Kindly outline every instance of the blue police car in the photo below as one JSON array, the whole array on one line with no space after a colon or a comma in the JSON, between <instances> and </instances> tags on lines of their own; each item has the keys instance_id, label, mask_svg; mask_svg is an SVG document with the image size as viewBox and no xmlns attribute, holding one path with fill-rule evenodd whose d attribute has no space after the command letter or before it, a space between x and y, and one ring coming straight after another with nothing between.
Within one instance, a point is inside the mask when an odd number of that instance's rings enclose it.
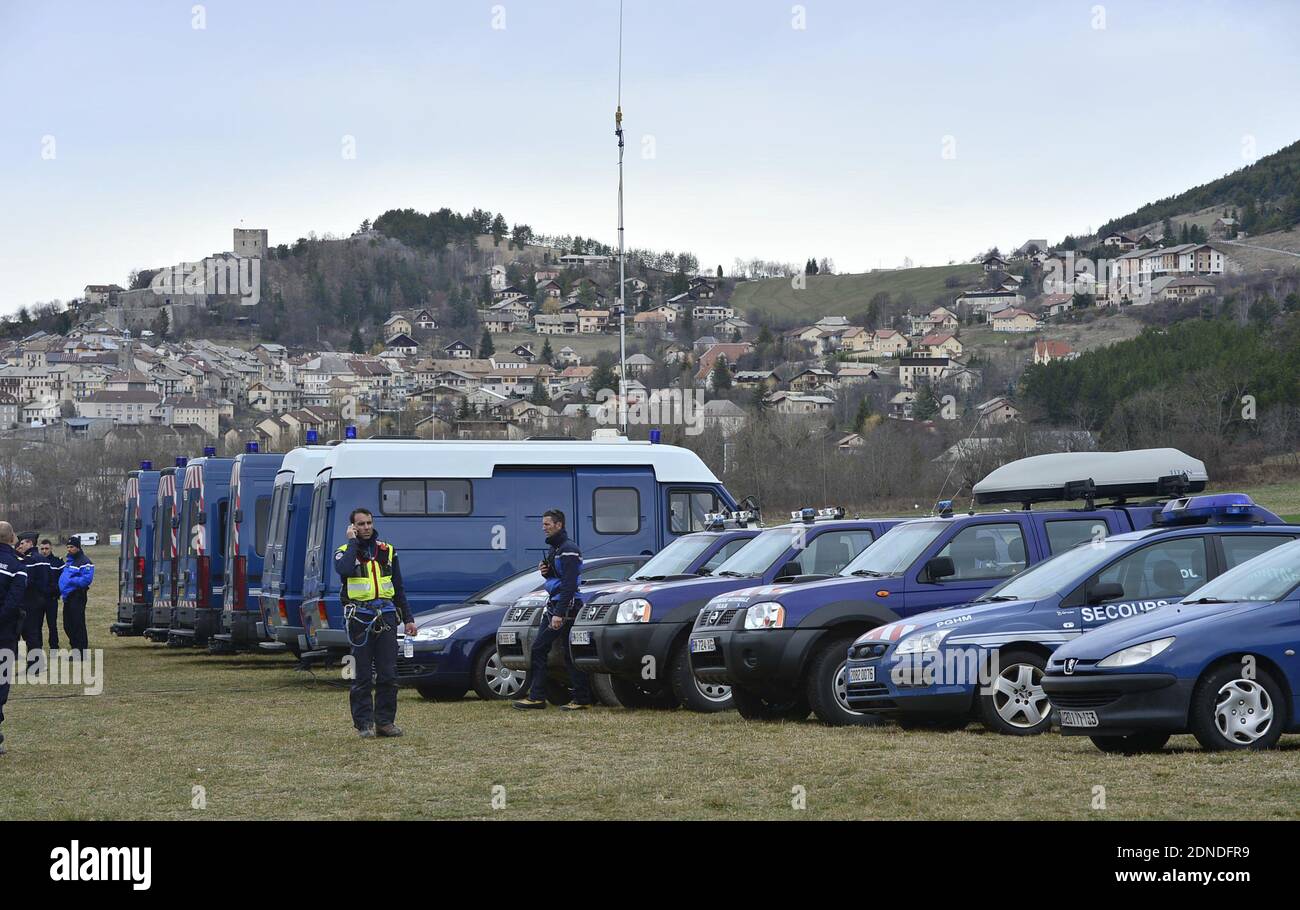
<instances>
[{"instance_id":1,"label":"blue police car","mask_svg":"<svg viewBox=\"0 0 1300 910\"><path fill-rule=\"evenodd\" d=\"M1053 705L1041 682L1050 657L1058 647L1113 621L1141 615L1176 602L1225 571L1300 536L1300 526L1290 526L1240 493L1176 499L1164 505L1152 528L1092 539L1027 569L969 603L913 616L871 630L852 644L846 661L848 703L859 712L896 717L904 726L963 727L974 713L990 730L1015 735L1039 734L1051 726Z\"/></svg>"},{"instance_id":2,"label":"blue police car","mask_svg":"<svg viewBox=\"0 0 1300 910\"><path fill-rule=\"evenodd\" d=\"M1190 732L1206 750L1256 750L1274 747L1283 733L1300 731L1300 540L1271 549L1217 577L1177 604L1082 635L1055 652L1042 683L1057 709L1063 734L1089 736L1101 751L1128 753L1159 750L1171 735Z\"/></svg>"}]
</instances>

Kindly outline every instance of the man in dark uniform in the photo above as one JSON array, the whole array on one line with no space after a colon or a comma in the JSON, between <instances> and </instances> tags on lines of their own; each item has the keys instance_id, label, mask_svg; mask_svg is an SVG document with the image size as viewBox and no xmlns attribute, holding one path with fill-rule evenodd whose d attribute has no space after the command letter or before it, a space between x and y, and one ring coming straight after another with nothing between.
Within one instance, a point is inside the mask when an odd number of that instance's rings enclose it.
<instances>
[{"instance_id":1,"label":"man in dark uniform","mask_svg":"<svg viewBox=\"0 0 1300 910\"><path fill-rule=\"evenodd\" d=\"M334 566L342 580L340 595L346 619L345 624L352 647L355 674L350 693L350 705L353 723L362 738L401 736L403 731L394 723L397 706L397 626L399 614L407 636L416 635L416 627L405 595L396 553L393 547L379 539L370 510L359 508L352 511L347 532L348 542L337 549Z\"/></svg>"},{"instance_id":2,"label":"man in dark uniform","mask_svg":"<svg viewBox=\"0 0 1300 910\"><path fill-rule=\"evenodd\" d=\"M23 599L27 583L27 575L19 555L14 548L16 540L12 526L7 522L0 521L0 726L4 719L3 707L8 697L13 674L17 672L17 652ZM4 753L4 735L0 731L0 754Z\"/></svg>"},{"instance_id":3,"label":"man in dark uniform","mask_svg":"<svg viewBox=\"0 0 1300 910\"><path fill-rule=\"evenodd\" d=\"M41 555L37 547L38 533L34 531L26 531L19 535L16 551L22 559L28 577L23 602L24 617L22 627L22 636L27 648L27 663L30 670L43 650L43 631L50 580L50 565L48 560Z\"/></svg>"},{"instance_id":4,"label":"man in dark uniform","mask_svg":"<svg viewBox=\"0 0 1300 910\"><path fill-rule=\"evenodd\" d=\"M552 646L557 640L561 643L573 693L572 699L562 710L582 710L592 707L592 698L588 676L574 665L568 643L568 633L581 604L577 597L582 565L582 555L576 544L567 537L564 513L556 508L543 513L542 526L549 549L539 566L549 595L548 605L541 619L541 628L530 649L530 689L527 697L512 703L512 707L520 709L544 709L546 705L546 689L549 656Z\"/></svg>"},{"instance_id":5,"label":"man in dark uniform","mask_svg":"<svg viewBox=\"0 0 1300 910\"><path fill-rule=\"evenodd\" d=\"M49 539L40 540L39 551L41 556L49 565L50 569L44 611L50 650L57 650L59 646L59 638L57 625L59 604L59 577L64 564L63 559L53 552L53 545Z\"/></svg>"},{"instance_id":6,"label":"man in dark uniform","mask_svg":"<svg viewBox=\"0 0 1300 910\"><path fill-rule=\"evenodd\" d=\"M94 578L94 565L84 553L79 536L71 536L66 543L67 557L60 574L59 589L63 597L64 614L63 623L71 649L77 657L89 648L86 615L88 592Z\"/></svg>"}]
</instances>

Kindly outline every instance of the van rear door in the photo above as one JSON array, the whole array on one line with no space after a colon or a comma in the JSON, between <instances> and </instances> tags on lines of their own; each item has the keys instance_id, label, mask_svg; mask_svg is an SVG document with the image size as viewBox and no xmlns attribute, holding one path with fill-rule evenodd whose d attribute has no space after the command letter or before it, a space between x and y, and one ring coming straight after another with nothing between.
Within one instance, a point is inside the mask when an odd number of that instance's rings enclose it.
<instances>
[{"instance_id":1,"label":"van rear door","mask_svg":"<svg viewBox=\"0 0 1300 910\"><path fill-rule=\"evenodd\" d=\"M576 498L575 517L568 522L568 531L581 548L585 557L650 554L657 550L659 541L658 524L657 484L653 472L649 468L585 466L576 468Z\"/></svg>"}]
</instances>

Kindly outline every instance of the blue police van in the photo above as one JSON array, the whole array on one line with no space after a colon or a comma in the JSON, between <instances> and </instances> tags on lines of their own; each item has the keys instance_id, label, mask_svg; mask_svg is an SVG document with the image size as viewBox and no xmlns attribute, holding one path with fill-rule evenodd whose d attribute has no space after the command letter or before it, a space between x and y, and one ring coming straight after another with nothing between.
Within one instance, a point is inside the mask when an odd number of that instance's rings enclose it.
<instances>
[{"instance_id":1,"label":"blue police van","mask_svg":"<svg viewBox=\"0 0 1300 910\"><path fill-rule=\"evenodd\" d=\"M704 578L620 586L596 596L578 615L570 631L570 650L576 666L590 672L609 673L619 702L627 707L669 706L678 704L703 713L731 708L735 696L726 679L692 675L691 664L696 655L688 651L688 635L703 606L716 599L719 626L733 615L728 597L738 600L753 596L768 603L782 593L837 573L896 521L845 519L843 509L806 509L793 513L791 522L762 531Z\"/></svg>"},{"instance_id":2,"label":"blue police van","mask_svg":"<svg viewBox=\"0 0 1300 910\"><path fill-rule=\"evenodd\" d=\"M1258 750L1274 747L1284 732L1300 732L1300 578L1300 540L1268 548L1241 533L1222 537L1209 555L1224 560L1230 550L1241 556L1264 549L1260 554L1233 567L1178 602L1083 634L1055 650L1042 683L1057 710L1062 734L1088 736L1101 751L1127 753L1154 751L1162 748L1172 734L1190 733L1207 750Z\"/></svg>"},{"instance_id":3,"label":"blue police van","mask_svg":"<svg viewBox=\"0 0 1300 910\"><path fill-rule=\"evenodd\" d=\"M203 457L190 460L184 470L179 493L178 560L179 588L166 643L174 647L196 646L206 647L210 637L219 631L226 551L226 527L230 501L229 490L234 458L215 457L215 448L208 447Z\"/></svg>"},{"instance_id":4,"label":"blue police van","mask_svg":"<svg viewBox=\"0 0 1300 910\"><path fill-rule=\"evenodd\" d=\"M211 653L225 653L253 648L262 641L261 616L261 592L265 559L270 530L270 512L274 482L284 459L282 454L259 454L257 442L249 442L245 452L235 458L229 481L229 507L226 513L225 540L226 557L224 567L220 631L209 638L208 646Z\"/></svg>"},{"instance_id":5,"label":"blue police van","mask_svg":"<svg viewBox=\"0 0 1300 910\"><path fill-rule=\"evenodd\" d=\"M302 602L303 576L312 495L317 474L324 464L331 447L311 444L290 450L275 477L270 507L270 524L263 569L260 603L260 613L267 642L259 645L267 650L271 646L286 648L297 655L309 650L300 611ZM308 431L308 442L315 443L315 431Z\"/></svg>"},{"instance_id":6,"label":"blue police van","mask_svg":"<svg viewBox=\"0 0 1300 910\"><path fill-rule=\"evenodd\" d=\"M152 470L150 461L143 461L140 469L128 474L124 492L124 504L119 565L119 589L117 619L110 627L111 634L125 636L140 636L149 624L149 613L152 601L153 551L157 496L161 472Z\"/></svg>"},{"instance_id":7,"label":"blue police van","mask_svg":"<svg viewBox=\"0 0 1300 910\"><path fill-rule=\"evenodd\" d=\"M527 568L474 594L466 603L430 614L420 621L407 653L407 636L399 630L399 685L416 688L423 698L438 701L461 699L471 688L484 700L503 700L518 697L527 687L527 670L508 668L502 663L496 643L496 633L504 615L520 600L543 586L545 580L537 568ZM580 589L583 594L627 579L651 558L641 555L602 557L584 561Z\"/></svg>"},{"instance_id":8,"label":"blue police van","mask_svg":"<svg viewBox=\"0 0 1300 910\"><path fill-rule=\"evenodd\" d=\"M178 598L179 588L178 558L179 548L179 500L177 484L178 473L182 477L187 461L186 457L177 457L175 466L161 469L155 506L154 537L152 547L153 563L152 601L149 608L149 623L143 634L148 641L166 642L171 622L173 608Z\"/></svg>"},{"instance_id":9,"label":"blue police van","mask_svg":"<svg viewBox=\"0 0 1300 910\"><path fill-rule=\"evenodd\" d=\"M730 593L700 610L691 637L691 669L701 681L731 684L738 712L751 719L806 717L810 710L829 726L878 722L850 703L846 664L848 648L858 636L914 614L969 601L1028 566L1084 541L1148 526L1159 506L1127 503L1122 497L1167 488L1203 488L1206 478L1203 464L1175 450L1150 450L1136 453L1059 453L1022 459L1000 467L974 486L975 500L981 503L1018 503L1021 510L954 515L946 502L931 517L900 522L830 579L793 587ZM1030 509L1033 503L1068 501L1083 498L1083 508ZM1095 508L1095 498L1103 493L1119 497L1114 505Z\"/></svg>"},{"instance_id":10,"label":"blue police van","mask_svg":"<svg viewBox=\"0 0 1300 910\"><path fill-rule=\"evenodd\" d=\"M730 514L705 515L706 530L688 533L677 538L653 556L627 580L633 586L676 581L710 575L722 564L761 532L755 513L748 510ZM496 637L500 662L504 668L523 674L530 669L530 654L532 643L539 631L549 595L545 590L535 590L519 599L500 619ZM564 649L569 643L557 640L548 658L554 685L547 687L559 694L567 675L564 662ZM595 673L592 678L592 691L603 704L616 707L622 704L607 673ZM591 581L604 579L592 572L584 560L580 601L591 596Z\"/></svg>"},{"instance_id":11,"label":"blue police van","mask_svg":"<svg viewBox=\"0 0 1300 910\"><path fill-rule=\"evenodd\" d=\"M706 513L735 507L732 497L696 454L680 447L602 436L594 440L448 441L347 439L332 448L314 486L304 577L303 630L314 650L348 648L332 555L344 541L351 510L360 506L372 511L379 537L395 547L408 601L418 615L459 604L486 585L539 563L547 548L539 525L543 511L557 507L566 514L566 531L587 556L654 554L680 532L696 529Z\"/></svg>"},{"instance_id":12,"label":"blue police van","mask_svg":"<svg viewBox=\"0 0 1300 910\"><path fill-rule=\"evenodd\" d=\"M994 732L1028 736L1046 731L1053 721L1053 704L1043 687L1043 674L1056 648L1109 623L1155 610L1177 601L1226 570L1300 536L1300 526L1289 526L1239 493L1170 500L1149 529L1088 541L1034 566L969 603L912 616L868 632L853 644L848 659L848 699L853 708L875 714L895 714L906 724L961 728L974 716Z\"/></svg>"}]
</instances>

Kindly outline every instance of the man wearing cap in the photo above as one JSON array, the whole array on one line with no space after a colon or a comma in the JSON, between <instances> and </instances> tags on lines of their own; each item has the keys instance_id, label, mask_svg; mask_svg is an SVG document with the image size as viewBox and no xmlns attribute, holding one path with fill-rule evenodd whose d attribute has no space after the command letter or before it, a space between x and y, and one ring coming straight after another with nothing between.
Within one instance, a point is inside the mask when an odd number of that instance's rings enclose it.
<instances>
[{"instance_id":1,"label":"man wearing cap","mask_svg":"<svg viewBox=\"0 0 1300 910\"><path fill-rule=\"evenodd\" d=\"M43 651L42 628L44 624L50 578L50 562L41 555L37 546L38 531L26 531L19 535L16 551L23 560L23 565L28 577L23 599L24 616L21 630L27 649L27 660L29 668L37 659L37 655Z\"/></svg>"},{"instance_id":2,"label":"man wearing cap","mask_svg":"<svg viewBox=\"0 0 1300 910\"><path fill-rule=\"evenodd\" d=\"M89 649L85 614L89 589L94 580L94 566L81 548L81 542L79 536L72 536L66 541L67 557L59 578L59 588L64 604L64 629L69 640L69 648L78 655Z\"/></svg>"},{"instance_id":3,"label":"man wearing cap","mask_svg":"<svg viewBox=\"0 0 1300 910\"><path fill-rule=\"evenodd\" d=\"M28 578L21 559L14 547L17 538L9 522L0 521L0 727L4 719L3 706L7 700L13 675L16 671L17 653L23 599ZM4 736L0 731L0 754L4 753Z\"/></svg>"},{"instance_id":4,"label":"man wearing cap","mask_svg":"<svg viewBox=\"0 0 1300 910\"><path fill-rule=\"evenodd\" d=\"M53 552L52 542L47 538L41 540L39 546L40 555L49 565L48 587L45 593L46 599L44 610L48 633L49 650L57 650L59 646L59 638L57 624L60 592L59 591L59 579L64 563L63 559Z\"/></svg>"}]
</instances>

